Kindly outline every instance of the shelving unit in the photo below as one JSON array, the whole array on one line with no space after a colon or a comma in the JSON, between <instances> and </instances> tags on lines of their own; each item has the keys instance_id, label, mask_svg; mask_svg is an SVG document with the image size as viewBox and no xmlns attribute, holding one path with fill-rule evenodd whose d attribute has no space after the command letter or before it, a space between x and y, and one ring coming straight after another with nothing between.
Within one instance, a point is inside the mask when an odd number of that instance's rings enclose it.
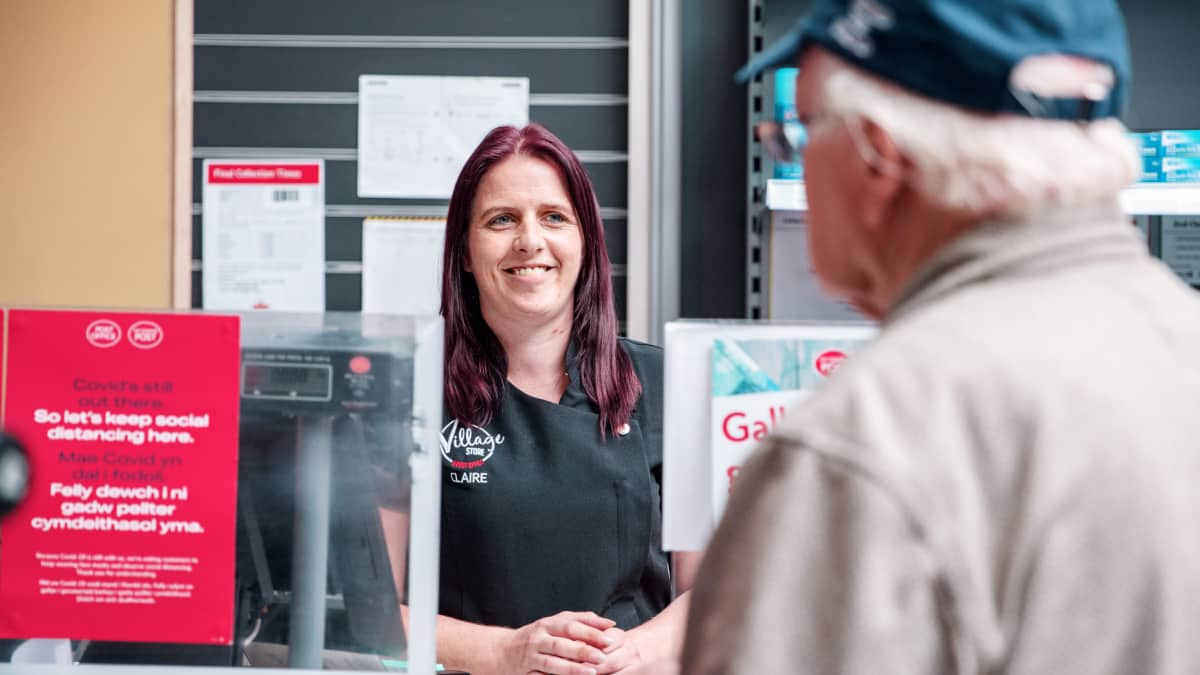
<instances>
[{"instance_id":1,"label":"shelving unit","mask_svg":"<svg viewBox=\"0 0 1200 675\"><path fill-rule=\"evenodd\" d=\"M795 268L807 253L804 235L807 204L803 181L774 179L772 163L763 153L753 132L754 124L773 115L773 73L768 72L751 83L747 91L748 161L746 317L751 318L806 318L823 311L812 292L815 281L806 277L803 270L772 269L772 261ZM1188 27L1200 16L1200 5L1166 0L1118 0L1128 26L1135 67L1129 111L1122 118L1132 130L1200 128L1196 113L1198 97L1196 88L1183 86L1199 62ZM1131 185L1119 195L1122 206L1146 234L1149 251L1172 267L1182 278L1200 289L1200 264L1194 251L1200 248L1200 227L1191 223L1200 223L1200 184L1143 184ZM812 7L810 0L746 0L749 13L749 58L786 32ZM781 289L773 299L772 288Z\"/></svg>"},{"instance_id":2,"label":"shelving unit","mask_svg":"<svg viewBox=\"0 0 1200 675\"><path fill-rule=\"evenodd\" d=\"M763 183L766 158L755 131L755 126L762 118L766 109L764 102L764 77L760 75L749 81L747 89L747 147L746 272L746 317L752 319L767 318L765 291L765 279L769 273L765 246L768 236L765 230L765 221L768 214L764 206L764 192ZM748 0L748 57L752 58L762 50L767 39L764 0Z\"/></svg>"},{"instance_id":3,"label":"shelving unit","mask_svg":"<svg viewBox=\"0 0 1200 675\"><path fill-rule=\"evenodd\" d=\"M1200 184L1160 184L1147 183L1131 185L1120 193L1123 210L1132 217L1137 217L1138 225L1145 235L1148 248L1153 255L1162 259L1184 280L1194 286L1200 286L1200 267L1195 264L1193 251L1198 243L1190 223L1200 219ZM786 288L799 299L803 311L813 315L828 315L831 308L812 292L812 284L794 270L787 272L772 269L772 261L786 258L793 267L797 264L796 255L806 250L802 235L808 206L803 181L771 179L766 182L764 220L768 225L762 237L763 250L767 252L762 273L764 293L763 318L811 318L807 316L796 317L789 314L796 309L790 306L780 312L780 303L772 301L772 288ZM797 249L790 257L772 247ZM1185 221L1190 224L1164 228L1164 223L1181 223Z\"/></svg>"},{"instance_id":4,"label":"shelving unit","mask_svg":"<svg viewBox=\"0 0 1200 675\"><path fill-rule=\"evenodd\" d=\"M1189 215L1200 214L1200 184L1161 184L1147 183L1132 186L1122 191L1121 200L1124 210L1131 215Z\"/></svg>"},{"instance_id":5,"label":"shelving unit","mask_svg":"<svg viewBox=\"0 0 1200 675\"><path fill-rule=\"evenodd\" d=\"M803 182L798 180L778 179L769 179L767 183L766 198L767 209L774 211L806 211L808 207L806 195Z\"/></svg>"},{"instance_id":6,"label":"shelving unit","mask_svg":"<svg viewBox=\"0 0 1200 675\"><path fill-rule=\"evenodd\" d=\"M1200 214L1200 184L1163 184L1145 183L1134 185L1122 191L1120 198L1124 210L1131 215L1191 215ZM773 211L807 211L807 201L802 180L768 179L766 190L766 209Z\"/></svg>"}]
</instances>

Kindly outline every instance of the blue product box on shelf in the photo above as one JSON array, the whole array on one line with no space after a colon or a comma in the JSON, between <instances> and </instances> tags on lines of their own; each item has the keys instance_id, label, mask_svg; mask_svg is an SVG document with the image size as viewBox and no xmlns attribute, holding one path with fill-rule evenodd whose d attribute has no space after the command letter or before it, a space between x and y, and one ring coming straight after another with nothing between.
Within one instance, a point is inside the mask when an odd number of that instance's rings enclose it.
<instances>
[{"instance_id":1,"label":"blue product box on shelf","mask_svg":"<svg viewBox=\"0 0 1200 675\"><path fill-rule=\"evenodd\" d=\"M1157 157L1162 155L1161 132L1142 132L1140 133L1131 133L1130 136L1142 157Z\"/></svg>"},{"instance_id":2,"label":"blue product box on shelf","mask_svg":"<svg viewBox=\"0 0 1200 675\"><path fill-rule=\"evenodd\" d=\"M798 120L795 104L795 86L798 69L793 67L780 68L775 71L775 111L775 121L782 123Z\"/></svg>"},{"instance_id":3,"label":"blue product box on shelf","mask_svg":"<svg viewBox=\"0 0 1200 675\"><path fill-rule=\"evenodd\" d=\"M1161 132L1161 144L1163 156L1168 157L1200 157L1200 130L1170 130Z\"/></svg>"},{"instance_id":4,"label":"blue product box on shelf","mask_svg":"<svg viewBox=\"0 0 1200 675\"><path fill-rule=\"evenodd\" d=\"M776 70L775 75L774 109L775 121L782 125L785 136L794 149L801 149L807 141L805 130L799 122L795 105L795 82L799 69L789 67ZM779 162L774 165L773 178L803 180L803 166L800 162L790 163Z\"/></svg>"},{"instance_id":5,"label":"blue product box on shelf","mask_svg":"<svg viewBox=\"0 0 1200 675\"><path fill-rule=\"evenodd\" d=\"M1200 183L1200 157L1163 157L1161 170L1162 182L1171 183Z\"/></svg>"},{"instance_id":6,"label":"blue product box on shelf","mask_svg":"<svg viewBox=\"0 0 1200 675\"><path fill-rule=\"evenodd\" d=\"M807 135L804 126L797 122L788 122L783 125L783 133L793 148L802 149L807 143ZM783 179L804 180L804 169L802 162L780 162L775 165L774 178Z\"/></svg>"},{"instance_id":7,"label":"blue product box on shelf","mask_svg":"<svg viewBox=\"0 0 1200 675\"><path fill-rule=\"evenodd\" d=\"M1153 183L1162 182L1162 172L1163 158L1159 157L1143 156L1141 159L1142 168L1138 180L1141 183Z\"/></svg>"}]
</instances>

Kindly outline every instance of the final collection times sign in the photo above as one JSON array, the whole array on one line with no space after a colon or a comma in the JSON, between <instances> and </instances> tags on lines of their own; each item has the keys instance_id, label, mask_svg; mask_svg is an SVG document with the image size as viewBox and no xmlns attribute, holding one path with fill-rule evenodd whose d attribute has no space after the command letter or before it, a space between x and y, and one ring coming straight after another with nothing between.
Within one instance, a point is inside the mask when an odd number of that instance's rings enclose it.
<instances>
[{"instance_id":1,"label":"final collection times sign","mask_svg":"<svg viewBox=\"0 0 1200 675\"><path fill-rule=\"evenodd\" d=\"M29 450L32 483L26 500L0 524L0 637L229 644L232 638L238 424L239 324L236 316L13 310L8 312L5 362L0 370L4 399L2 426Z\"/></svg>"}]
</instances>

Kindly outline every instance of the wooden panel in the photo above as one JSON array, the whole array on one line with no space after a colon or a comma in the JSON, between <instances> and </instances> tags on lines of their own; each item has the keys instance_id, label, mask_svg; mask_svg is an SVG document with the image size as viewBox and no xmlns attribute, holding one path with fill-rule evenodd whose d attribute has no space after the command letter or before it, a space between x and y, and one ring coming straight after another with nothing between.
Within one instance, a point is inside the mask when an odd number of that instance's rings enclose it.
<instances>
[{"instance_id":1,"label":"wooden panel","mask_svg":"<svg viewBox=\"0 0 1200 675\"><path fill-rule=\"evenodd\" d=\"M0 4L0 75L6 94L0 97L0 184L4 188L0 206L0 304L163 307L170 305L172 154L172 2L161 0L123 0L119 2L78 2L74 0L3 0Z\"/></svg>"}]
</instances>

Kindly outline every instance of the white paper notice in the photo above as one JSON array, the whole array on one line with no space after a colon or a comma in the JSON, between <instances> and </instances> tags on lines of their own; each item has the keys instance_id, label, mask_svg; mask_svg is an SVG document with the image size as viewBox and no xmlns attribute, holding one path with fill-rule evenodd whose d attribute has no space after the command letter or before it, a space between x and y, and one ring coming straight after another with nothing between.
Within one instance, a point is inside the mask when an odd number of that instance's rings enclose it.
<instances>
[{"instance_id":1,"label":"white paper notice","mask_svg":"<svg viewBox=\"0 0 1200 675\"><path fill-rule=\"evenodd\" d=\"M416 314L437 315L440 306L442 253L446 227L444 219L406 218L366 218L363 224L362 312L369 313Z\"/></svg>"},{"instance_id":2,"label":"white paper notice","mask_svg":"<svg viewBox=\"0 0 1200 675\"><path fill-rule=\"evenodd\" d=\"M1161 239L1161 258L1170 267L1187 283L1194 286L1200 286L1200 215L1194 216L1162 216Z\"/></svg>"},{"instance_id":3,"label":"white paper notice","mask_svg":"<svg viewBox=\"0 0 1200 675\"><path fill-rule=\"evenodd\" d=\"M324 160L261 161L257 160L207 160L203 165L202 253L203 257L203 307L207 309L238 310L260 309L322 312L325 307L324 214Z\"/></svg>"},{"instance_id":4,"label":"white paper notice","mask_svg":"<svg viewBox=\"0 0 1200 675\"><path fill-rule=\"evenodd\" d=\"M398 76L362 75L359 80L358 133L358 195L363 197L424 198L448 198L462 166L469 155L489 131L500 125L524 126L528 123L529 78Z\"/></svg>"},{"instance_id":5,"label":"white paper notice","mask_svg":"<svg viewBox=\"0 0 1200 675\"><path fill-rule=\"evenodd\" d=\"M779 320L829 321L836 320L861 320L865 318L851 306L833 299L823 291L812 268L808 248L808 228L804 211L772 211L771 216L771 232L768 249L768 318Z\"/></svg>"}]
</instances>

